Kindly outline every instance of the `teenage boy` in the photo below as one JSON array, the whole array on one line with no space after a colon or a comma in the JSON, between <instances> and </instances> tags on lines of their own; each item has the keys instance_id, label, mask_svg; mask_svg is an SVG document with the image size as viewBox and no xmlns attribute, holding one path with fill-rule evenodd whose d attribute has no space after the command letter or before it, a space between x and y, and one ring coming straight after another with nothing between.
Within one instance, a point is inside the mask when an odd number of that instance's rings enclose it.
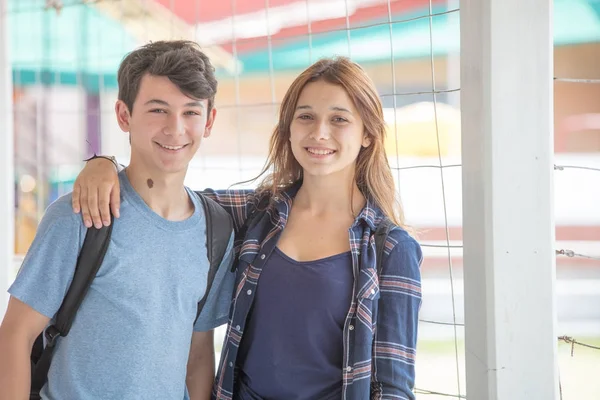
<instances>
[{"instance_id":1,"label":"teenage boy","mask_svg":"<svg viewBox=\"0 0 600 400\"><path fill-rule=\"evenodd\" d=\"M130 136L131 154L130 165L120 173L121 218L115 223L105 258L78 311L68 337L58 338L46 384L41 391L42 399L59 400L209 399L214 377L213 328L227 322L235 275L231 272L233 235L229 240L226 253L215 277L200 316L196 320L198 303L206 293L209 264L206 243L206 222L201 199L183 185L187 167L203 139L210 135L216 115L214 101L217 85L212 65L195 43L186 41L161 41L148 44L127 55L118 71L119 94L115 109L119 127ZM48 207L16 280L9 290L11 296L7 312L0 328L0 400L24 400L29 398L31 370L30 355L35 339L54 318L68 289L87 229L78 214L72 213L70 194L62 197Z\"/></svg>"}]
</instances>

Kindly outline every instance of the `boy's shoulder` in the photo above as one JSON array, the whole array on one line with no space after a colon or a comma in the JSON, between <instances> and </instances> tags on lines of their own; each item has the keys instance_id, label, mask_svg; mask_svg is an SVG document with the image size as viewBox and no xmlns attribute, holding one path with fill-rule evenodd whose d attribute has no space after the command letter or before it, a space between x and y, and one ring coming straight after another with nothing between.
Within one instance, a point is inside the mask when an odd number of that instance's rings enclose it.
<instances>
[{"instance_id":1,"label":"boy's shoulder","mask_svg":"<svg viewBox=\"0 0 600 400\"><path fill-rule=\"evenodd\" d=\"M76 237L81 238L84 236L87 229L84 224L81 214L74 213L71 201L72 195L69 193L60 197L51 203L46 209L40 221L36 231L36 238L40 240L64 241L68 237Z\"/></svg>"},{"instance_id":2,"label":"boy's shoulder","mask_svg":"<svg viewBox=\"0 0 600 400\"><path fill-rule=\"evenodd\" d=\"M78 222L78 225L84 225L80 214L74 213L72 206L72 193L70 192L66 194L61 196L48 205L44 213L43 218L44 220L48 220L52 222L59 221L72 220L73 223Z\"/></svg>"}]
</instances>

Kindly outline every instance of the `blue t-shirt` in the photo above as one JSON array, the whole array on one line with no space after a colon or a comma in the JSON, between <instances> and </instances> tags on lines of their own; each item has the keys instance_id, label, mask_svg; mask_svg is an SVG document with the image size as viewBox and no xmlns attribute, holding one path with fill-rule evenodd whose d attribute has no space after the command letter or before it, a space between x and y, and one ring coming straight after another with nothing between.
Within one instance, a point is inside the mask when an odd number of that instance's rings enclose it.
<instances>
[{"instance_id":1,"label":"blue t-shirt","mask_svg":"<svg viewBox=\"0 0 600 400\"><path fill-rule=\"evenodd\" d=\"M182 221L168 221L152 211L132 187L124 172L120 172L122 198L120 219L115 220L110 244L102 265L75 318L69 336L58 339L47 382L41 393L43 399L112 400L179 400L188 398L185 381L192 331L207 331L227 322L235 276L231 272L233 236L202 313L195 323L198 301L204 296L209 265L207 257L205 216L200 201L195 194L187 190L195 207L194 215ZM80 215L72 213L71 195L65 195L49 206L38 228L37 233L14 284L9 289L10 294L47 317L53 318L59 308L72 279L77 258L86 234Z\"/></svg>"},{"instance_id":2,"label":"blue t-shirt","mask_svg":"<svg viewBox=\"0 0 600 400\"><path fill-rule=\"evenodd\" d=\"M288 400L338 400L342 397L343 361L343 330L345 321L351 305L353 282L352 260L350 251L311 262L297 262L275 247L264 267L256 291L252 312L242 339L238 358L240 374L235 400L283 399Z\"/></svg>"}]
</instances>

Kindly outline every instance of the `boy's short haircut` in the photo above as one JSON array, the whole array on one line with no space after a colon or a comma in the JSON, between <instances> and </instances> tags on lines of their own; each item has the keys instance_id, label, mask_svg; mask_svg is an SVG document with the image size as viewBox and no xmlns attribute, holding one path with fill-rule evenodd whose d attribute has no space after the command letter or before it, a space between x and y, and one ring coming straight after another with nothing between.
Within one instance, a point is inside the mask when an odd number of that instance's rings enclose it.
<instances>
[{"instance_id":1,"label":"boy's short haircut","mask_svg":"<svg viewBox=\"0 0 600 400\"><path fill-rule=\"evenodd\" d=\"M147 74L166 77L186 95L197 100L208 100L208 112L212 109L217 89L217 81L215 77L215 69L208 58L201 50L199 45L193 41L181 40L159 41L149 43L129 53L122 61L118 71L118 99L123 101L131 114L133 110L133 105L139 91L141 79Z\"/></svg>"}]
</instances>

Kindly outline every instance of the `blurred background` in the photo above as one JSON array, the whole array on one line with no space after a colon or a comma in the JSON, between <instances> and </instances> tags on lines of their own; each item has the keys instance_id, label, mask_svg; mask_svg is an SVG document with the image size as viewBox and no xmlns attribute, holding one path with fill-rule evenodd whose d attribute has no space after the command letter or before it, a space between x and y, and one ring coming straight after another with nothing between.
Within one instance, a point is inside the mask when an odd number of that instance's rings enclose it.
<instances>
[{"instance_id":1,"label":"blurred background","mask_svg":"<svg viewBox=\"0 0 600 400\"><path fill-rule=\"evenodd\" d=\"M277 118L278 105L293 78L321 56L347 55L362 65L374 81L383 101L388 128L386 149L395 174L409 224L417 229L419 241L427 245L422 269L424 298L417 367L417 383L420 399L449 398L426 392L438 392L458 399L465 393L463 333L461 199L460 59L459 0L97 0L8 0L8 38L13 82L15 178L15 273L35 234L37 225L48 204L69 191L84 159L96 153L116 156L122 164L128 164L129 146L126 135L118 129L113 109L117 93L116 71L124 55L137 46L157 39L184 38L198 41L217 67L219 89L216 101L218 116L212 136L204 142L189 171L186 183L194 189L223 188L256 175L266 159L268 140ZM559 333L596 345L600 344L600 161L600 0L554 0L555 152L555 205L557 250L573 250L578 256L557 255L557 302ZM595 378L600 368L600 352L579 347L572 358L569 345L560 345L561 388L565 399L600 399L600 382ZM585 166L563 169L559 166Z\"/></svg>"}]
</instances>

